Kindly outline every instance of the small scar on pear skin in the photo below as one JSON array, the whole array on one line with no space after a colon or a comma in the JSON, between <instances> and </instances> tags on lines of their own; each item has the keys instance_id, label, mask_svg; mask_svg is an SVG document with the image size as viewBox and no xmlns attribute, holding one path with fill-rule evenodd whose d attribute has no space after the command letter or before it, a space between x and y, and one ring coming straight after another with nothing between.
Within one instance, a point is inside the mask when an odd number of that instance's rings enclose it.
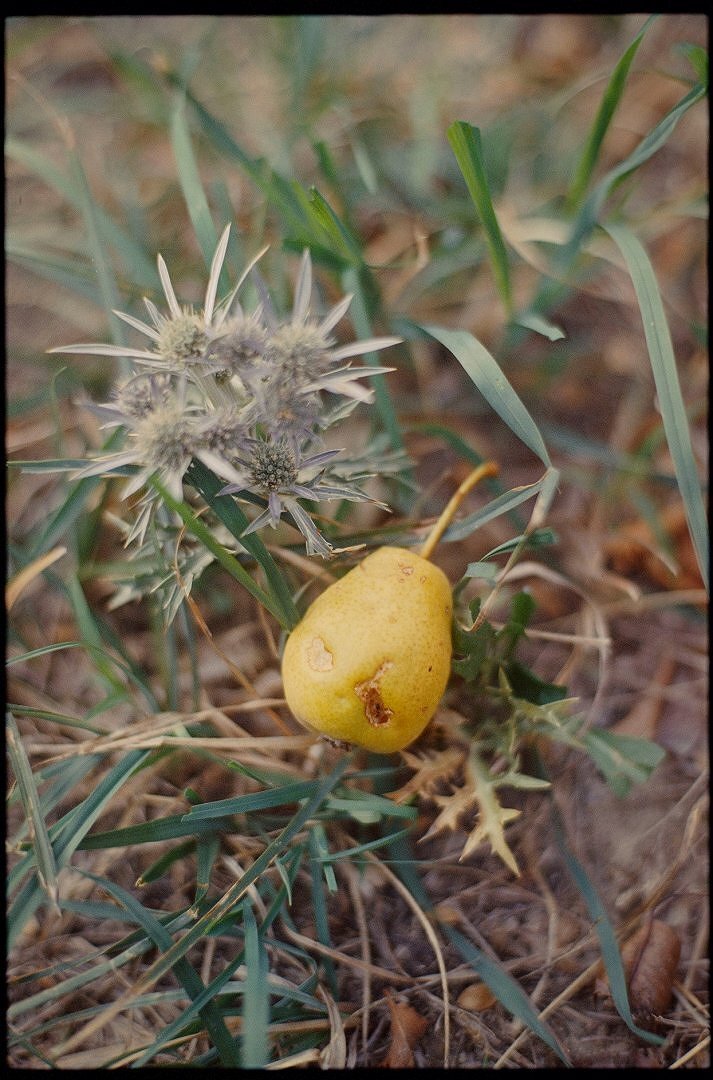
<instances>
[{"instance_id":1,"label":"small scar on pear skin","mask_svg":"<svg viewBox=\"0 0 713 1080\"><path fill-rule=\"evenodd\" d=\"M306 651L307 662L312 670L321 672L331 670L334 666L334 658L332 653L327 649L323 640L319 637L313 637Z\"/></svg>"},{"instance_id":2,"label":"small scar on pear skin","mask_svg":"<svg viewBox=\"0 0 713 1080\"><path fill-rule=\"evenodd\" d=\"M376 727L382 726L388 723L393 715L393 710L384 703L381 697L379 682L383 674L393 666L392 661L384 661L371 678L355 685L354 691L363 703L366 718L370 725Z\"/></svg>"}]
</instances>

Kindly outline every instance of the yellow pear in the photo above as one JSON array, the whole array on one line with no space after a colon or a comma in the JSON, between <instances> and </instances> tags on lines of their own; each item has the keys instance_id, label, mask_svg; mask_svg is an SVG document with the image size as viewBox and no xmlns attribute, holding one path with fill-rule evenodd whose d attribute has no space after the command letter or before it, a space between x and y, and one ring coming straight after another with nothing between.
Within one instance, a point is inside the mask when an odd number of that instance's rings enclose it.
<instances>
[{"instance_id":1,"label":"yellow pear","mask_svg":"<svg viewBox=\"0 0 713 1080\"><path fill-rule=\"evenodd\" d=\"M283 688L289 707L300 723L330 738L384 753L398 751L413 742L430 721L444 692L450 674L452 598L450 585L444 573L426 558L407 549L385 546L376 550L317 597L286 641L282 663Z\"/></svg>"}]
</instances>

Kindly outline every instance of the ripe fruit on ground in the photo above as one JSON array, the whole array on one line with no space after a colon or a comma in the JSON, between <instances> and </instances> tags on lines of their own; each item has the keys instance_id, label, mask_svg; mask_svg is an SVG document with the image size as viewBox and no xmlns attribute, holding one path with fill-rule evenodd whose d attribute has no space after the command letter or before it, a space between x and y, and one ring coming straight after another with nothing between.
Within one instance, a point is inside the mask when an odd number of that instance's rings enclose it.
<instances>
[{"instance_id":1,"label":"ripe fruit on ground","mask_svg":"<svg viewBox=\"0 0 713 1080\"><path fill-rule=\"evenodd\" d=\"M286 699L295 717L306 726L334 740L356 744L381 753L390 753L408 746L424 730L440 702L450 674L452 597L450 584L444 573L426 558L406 549L387 546L377 549L316 599L287 640L281 666Z\"/></svg>"}]
</instances>

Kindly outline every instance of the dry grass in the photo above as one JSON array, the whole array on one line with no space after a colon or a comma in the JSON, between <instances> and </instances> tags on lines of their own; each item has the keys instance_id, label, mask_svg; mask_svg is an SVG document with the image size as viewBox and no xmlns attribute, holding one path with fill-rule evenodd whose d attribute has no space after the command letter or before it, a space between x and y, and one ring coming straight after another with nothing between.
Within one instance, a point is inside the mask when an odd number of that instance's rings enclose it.
<instances>
[{"instance_id":1,"label":"dry grass","mask_svg":"<svg viewBox=\"0 0 713 1080\"><path fill-rule=\"evenodd\" d=\"M438 812L432 798L420 800L410 839L432 911L403 883L395 848L333 863L336 890L324 890L324 924L314 908L314 882L304 864L292 882L290 910L264 936L272 987L318 995L326 1008L312 1019L271 1020L272 1068L378 1066L396 1048L418 1068L538 1068L562 1066L555 1054L495 999L479 1011L462 1006L462 991L481 979L447 935L452 927L518 982L575 1064L582 1068L703 1068L708 1065L707 669L706 601L659 422L633 294L619 270L594 260L591 275L550 314L572 343L567 353L528 339L507 374L542 426L563 480L547 521L559 538L554 554L520 563L491 617L496 627L514 590L526 582L538 606L526 657L542 679L565 683L589 725L656 741L667 755L650 779L618 798L587 756L550 744L547 762L568 845L599 895L621 943L658 921L675 933L681 956L665 977L663 1008L631 995L635 1021L666 1040L651 1047L628 1030L607 992L596 928L572 876L541 791L516 791L508 803L522 811L506 832L521 872L517 878L485 845L461 862L466 826L425 837ZM191 88L250 152L310 182L316 167L311 137L324 138L345 170L359 141L425 170L421 206L400 197L395 173L386 199L363 199L357 223L369 263L383 267L384 293L394 311L408 311L409 289L435 238L439 182L450 192L458 176L435 164L449 122L466 117L486 129L508 115L517 138L509 153L524 153L522 115L540 120L531 140L544 139L553 115L562 122L546 148L551 166L528 146L532 176L513 175L497 206L505 238L520 255L514 293L529 296L544 255L525 213L548 193L531 179L564 169L556 151L588 126L606 78L641 24L638 17L517 16L330 19L325 58L307 87L301 126L288 113L301 77L275 19L129 18L12 20L8 25L8 115L12 132L62 166L67 115L97 204L113 212L118 193L144 207L152 230L188 268L199 262L178 187L169 142L148 93L140 116L108 48L136 50L160 73L195 49L212 60L196 67ZM81 636L76 603L60 582L79 575L88 605L105 619L161 707L153 710L135 683L110 707L111 681L84 647L52 652L9 668L8 694L31 768L94 761L49 817L54 821L95 790L110 769L138 748L157 750L105 808L92 833L187 813L187 789L210 801L256 792L250 770L278 771L288 782L325 776L343 753L300 730L284 705L279 670L279 627L237 584L209 571L189 614L197 655L162 653L161 630L144 604L106 610L113 589L106 575L77 564L79 534L75 529L11 582L8 657ZM142 950L74 989L63 982L110 958L132 926L109 916L89 918L81 902L108 900L88 872L136 895L155 916L197 907L195 861L179 858L155 879L150 871L166 844L77 851L56 877L62 908L46 903L28 918L7 959L10 1005L44 992L33 1007L10 1018L10 1068L128 1066L187 1005L171 970L152 976L160 950ZM107 367L98 361L70 361L56 400L32 398L58 365L44 350L67 341L105 339L107 318L99 306L18 259L8 264L8 454L11 459L81 455L99 434L78 403L85 385L105 392ZM630 203L665 297L699 468L706 469L706 355L691 328L704 320L706 284L704 223L680 214L705 183L706 110L690 113L644 173ZM462 407L463 378L441 354L417 341L411 369L393 377L406 424L442 423L497 461L509 487L534 480L529 454L477 404ZM704 41L702 17L663 16L644 41L621 113L605 145L602 169L620 158L681 94L670 72L674 43ZM80 214L15 158L8 168L8 232L43 250L83 251ZM487 275L465 273L417 302L418 319L469 328L491 346L503 324ZM415 427L407 437L421 490L409 520L426 528L465 475L466 465L452 449ZM63 479L13 470L6 495L11 562L67 496ZM280 831L268 811L263 833L226 831L214 856L207 904L218 904ZM219 206L226 191L247 233L266 211L245 177L204 146L201 167ZM438 754L475 707L467 685L456 683L416 751ZM501 517L476 535L441 547L438 560L454 582L466 565L512 534ZM202 937L186 955L205 985L237 955L230 934ZM163 1047L152 1064L199 1064L212 1044L201 1022ZM273 863L245 890L259 918L284 882L285 867ZM377 836L370 823L341 818L330 823L332 850L345 850ZM329 573L286 548L281 557L313 596ZM15 797L8 811L9 869L21 859L23 810ZM398 1033L394 1003L411 1005L429 1024L417 1038ZM91 551L95 563L122 558L119 538L106 523ZM121 512L114 488L87 504L86 516ZM84 726L57 726L42 711L83 720ZM666 950L650 956L655 971L669 970ZM243 1030L238 996L227 1030ZM595 453L610 453L624 468L603 468ZM282 257L278 243L268 257L277 276ZM481 506L486 497L474 493L465 509ZM240 964L230 983L248 978Z\"/></svg>"}]
</instances>

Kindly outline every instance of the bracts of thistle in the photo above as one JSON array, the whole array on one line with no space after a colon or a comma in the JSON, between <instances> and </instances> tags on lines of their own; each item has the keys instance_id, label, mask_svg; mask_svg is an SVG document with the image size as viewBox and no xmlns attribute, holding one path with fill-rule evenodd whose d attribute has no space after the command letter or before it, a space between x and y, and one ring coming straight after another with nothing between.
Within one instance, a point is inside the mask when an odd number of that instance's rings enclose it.
<instances>
[{"instance_id":1,"label":"bracts of thistle","mask_svg":"<svg viewBox=\"0 0 713 1080\"><path fill-rule=\"evenodd\" d=\"M145 349L98 343L61 346L51 352L113 356L133 365L133 373L115 386L109 402L90 406L106 427L122 427L125 436L122 448L93 457L74 476L125 476L122 498L139 493L133 523L123 528L126 543L145 549L148 530L166 530L172 518L149 482L155 476L177 501L184 499L184 479L194 458L226 483L221 491L243 501L253 516L246 532L277 526L285 514L303 535L307 553L330 557L335 549L319 529L312 515L318 503L331 500L374 501L357 483L371 475L395 474L408 463L404 455L371 447L356 465L342 450L325 449L324 432L347 416L359 402L371 402L374 393L362 380L394 370L388 367L354 366L351 359L400 343L393 335L337 345L333 332L348 310L352 296L345 296L320 318L312 314L312 269L309 250L302 255L290 317L281 319L255 266L266 247L248 265L227 297L218 303L217 292L229 238L230 226L223 231L212 261L202 311L179 304L164 259L159 255L158 268L168 310L163 314L150 299L145 299L149 322L118 311L114 313L148 339ZM260 302L247 313L236 296L251 272Z\"/></svg>"}]
</instances>

